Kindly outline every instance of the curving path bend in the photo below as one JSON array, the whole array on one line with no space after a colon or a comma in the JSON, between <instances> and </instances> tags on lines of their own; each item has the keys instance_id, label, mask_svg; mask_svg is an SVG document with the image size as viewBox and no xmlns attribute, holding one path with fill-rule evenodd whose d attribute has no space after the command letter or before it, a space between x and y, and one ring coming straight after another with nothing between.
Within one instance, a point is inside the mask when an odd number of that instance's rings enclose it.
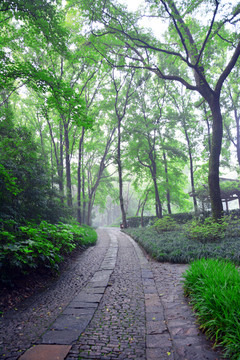
<instances>
[{"instance_id":1,"label":"curving path bend","mask_svg":"<svg viewBox=\"0 0 240 360\"><path fill-rule=\"evenodd\" d=\"M195 322L195 318L183 294L181 282L183 272L187 269L186 265L159 263L146 256L135 242L128 236L115 228L99 228L98 233L98 240L97 245L81 254L66 272L62 274L57 282L44 292L35 296L22 304L19 309L10 311L1 319L0 338L0 359L17 360L69 360L84 359L93 360L97 359L176 360L221 360L221 354L211 349L211 345L200 332Z\"/></svg>"}]
</instances>

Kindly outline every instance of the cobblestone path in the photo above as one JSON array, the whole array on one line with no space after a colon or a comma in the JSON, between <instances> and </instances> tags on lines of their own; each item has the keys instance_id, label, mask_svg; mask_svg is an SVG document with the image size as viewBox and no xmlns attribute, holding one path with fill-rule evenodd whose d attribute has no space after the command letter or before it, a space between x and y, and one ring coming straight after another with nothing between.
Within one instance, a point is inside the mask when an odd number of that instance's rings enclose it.
<instances>
[{"instance_id":1,"label":"cobblestone path","mask_svg":"<svg viewBox=\"0 0 240 360\"><path fill-rule=\"evenodd\" d=\"M23 303L18 309L5 314L1 321L0 340L0 359L17 360L74 360L78 359L97 360L125 359L148 360L221 360L220 354L211 349L211 345L199 331L195 322L195 318L183 294L181 282L182 274L186 269L186 265L158 263L146 256L135 242L128 236L122 233L118 229L111 228L98 230L99 239L97 245L79 256L69 270L63 274L57 282L45 292Z\"/></svg>"},{"instance_id":2,"label":"cobblestone path","mask_svg":"<svg viewBox=\"0 0 240 360\"><path fill-rule=\"evenodd\" d=\"M0 318L0 359L16 360L22 352L28 349L31 345L36 343L41 335L47 330L50 325L79 291L85 286L97 270L103 260L109 246L110 239L106 231L98 230L99 240L96 246L88 249L79 256L73 263L69 269L60 276L59 280L43 292L32 297L15 308L4 314L4 317Z\"/></svg>"},{"instance_id":3,"label":"cobblestone path","mask_svg":"<svg viewBox=\"0 0 240 360\"><path fill-rule=\"evenodd\" d=\"M118 254L115 270L111 276L102 301L100 304L90 325L71 350L67 360L73 359L77 359L80 352L80 359L134 359L145 360L145 308L144 295L141 278L141 270L138 258L133 246L124 234L119 233L118 238L119 243Z\"/></svg>"}]
</instances>

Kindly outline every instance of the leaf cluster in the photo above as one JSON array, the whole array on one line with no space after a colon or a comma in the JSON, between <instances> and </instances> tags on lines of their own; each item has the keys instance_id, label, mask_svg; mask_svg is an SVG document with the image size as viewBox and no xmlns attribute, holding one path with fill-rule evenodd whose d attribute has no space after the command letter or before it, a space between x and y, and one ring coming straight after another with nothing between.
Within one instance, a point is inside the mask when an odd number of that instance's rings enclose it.
<instances>
[{"instance_id":1,"label":"leaf cluster","mask_svg":"<svg viewBox=\"0 0 240 360\"><path fill-rule=\"evenodd\" d=\"M209 218L205 218L203 222L199 219L195 219L190 222L186 225L186 234L187 238L191 240L195 240L203 243L210 242L214 242L224 238L226 229L227 229L228 223L226 218L222 218L220 222L216 222L212 217L207 217Z\"/></svg>"},{"instance_id":2,"label":"leaf cluster","mask_svg":"<svg viewBox=\"0 0 240 360\"><path fill-rule=\"evenodd\" d=\"M176 230L177 226L177 223L172 217L168 216L164 216L163 218L159 219L154 223L153 228L159 233L161 233L167 231L172 231Z\"/></svg>"},{"instance_id":3,"label":"leaf cluster","mask_svg":"<svg viewBox=\"0 0 240 360\"><path fill-rule=\"evenodd\" d=\"M51 187L50 176L47 165L42 155L39 147L33 138L33 134L25 127L19 127L14 126L11 113L5 112L1 107L0 138L0 172L1 176L0 183L0 217L17 219L22 218L29 219L47 219L54 222L58 221L63 212L59 206L59 199L55 190Z\"/></svg>"},{"instance_id":4,"label":"leaf cluster","mask_svg":"<svg viewBox=\"0 0 240 360\"><path fill-rule=\"evenodd\" d=\"M17 276L22 276L31 273L32 270L47 268L54 271L58 270L59 263L63 260L65 256L71 253L75 249L96 244L97 237L96 233L92 228L85 226L80 226L77 223L67 224L60 223L56 225L43 221L38 225L34 223L28 223L25 225L19 225L16 221L10 220L0 220L0 282L8 284L13 282Z\"/></svg>"}]
</instances>

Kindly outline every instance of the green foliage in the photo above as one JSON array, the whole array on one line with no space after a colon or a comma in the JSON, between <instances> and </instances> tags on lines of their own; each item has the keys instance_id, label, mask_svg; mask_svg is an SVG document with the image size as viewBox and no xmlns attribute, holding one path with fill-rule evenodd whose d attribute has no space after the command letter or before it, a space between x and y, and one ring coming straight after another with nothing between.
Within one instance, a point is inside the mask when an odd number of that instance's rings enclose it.
<instances>
[{"instance_id":1,"label":"green foliage","mask_svg":"<svg viewBox=\"0 0 240 360\"><path fill-rule=\"evenodd\" d=\"M194 218L194 214L192 213L178 213L174 214L168 215L169 216L173 219L179 224L184 224L188 222L188 221L193 219Z\"/></svg>"},{"instance_id":2,"label":"green foliage","mask_svg":"<svg viewBox=\"0 0 240 360\"><path fill-rule=\"evenodd\" d=\"M141 217L128 217L127 219L129 227L136 228L141 226ZM156 219L156 216L144 216L143 219L143 226L147 226L150 225L154 223Z\"/></svg>"},{"instance_id":3,"label":"green foliage","mask_svg":"<svg viewBox=\"0 0 240 360\"><path fill-rule=\"evenodd\" d=\"M203 243L209 242L213 242L223 238L225 234L226 229L228 225L227 219L225 218L222 219L221 222L217 222L211 217L207 217L209 218L205 218L203 223L200 222L200 220L192 220L190 223L186 224L186 234L187 238L191 240L195 240L199 241Z\"/></svg>"},{"instance_id":4,"label":"green foliage","mask_svg":"<svg viewBox=\"0 0 240 360\"><path fill-rule=\"evenodd\" d=\"M29 223L24 226L20 226L15 222L11 220L0 221L1 226L0 235L0 282L5 283L12 282L16 276L21 276L25 274L29 274L33 269L49 268L52 270L57 270L59 264L65 256L71 253L76 248L94 245L96 243L97 237L95 230L89 227L77 225L77 223L71 224L65 224L61 223L56 225L50 224L43 220L39 225Z\"/></svg>"},{"instance_id":5,"label":"green foliage","mask_svg":"<svg viewBox=\"0 0 240 360\"><path fill-rule=\"evenodd\" d=\"M165 215L164 214L163 219L166 217L172 220L179 224L184 224L190 220L192 220L194 216L192 213L175 213L177 214ZM134 228L141 227L141 218L140 216L136 216L134 217L129 217L127 218L129 226L129 227ZM143 224L144 228L146 226L153 225L156 221L157 220L156 216L143 216Z\"/></svg>"},{"instance_id":6,"label":"green foliage","mask_svg":"<svg viewBox=\"0 0 240 360\"><path fill-rule=\"evenodd\" d=\"M239 252L240 240L239 232L240 228L240 221L235 219L233 223L229 220L229 224L224 232L225 236L217 241L202 242L191 239L187 239L185 232L185 225L182 226L178 225L177 231L174 231L158 233L153 227L148 227L139 229L133 228L125 229L124 231L134 238L149 254L159 261L166 261L176 263L189 263L197 259L204 258L219 258L228 259L239 265L240 263L240 256Z\"/></svg>"},{"instance_id":7,"label":"green foliage","mask_svg":"<svg viewBox=\"0 0 240 360\"><path fill-rule=\"evenodd\" d=\"M44 219L53 222L57 222L64 213L59 203L59 199L55 190L51 187L50 176L47 165L40 151L40 148L34 140L33 135L26 127L19 128L14 126L13 121L13 115L1 109L0 134L0 201L0 217L5 218L25 219L30 220L34 219L38 221Z\"/></svg>"},{"instance_id":8,"label":"green foliage","mask_svg":"<svg viewBox=\"0 0 240 360\"><path fill-rule=\"evenodd\" d=\"M200 326L208 337L216 341L216 345L219 344L224 351L226 357L232 360L239 360L240 354L240 329L239 325L240 317L240 277L238 269L234 265L227 261L211 259L203 259L193 262L185 274L184 288L186 295L190 296L192 305L198 316L198 320Z\"/></svg>"},{"instance_id":9,"label":"green foliage","mask_svg":"<svg viewBox=\"0 0 240 360\"><path fill-rule=\"evenodd\" d=\"M172 231L176 230L177 226L177 223L172 217L168 216L164 216L163 218L159 219L155 222L153 226L158 233L161 233L167 231Z\"/></svg>"}]
</instances>

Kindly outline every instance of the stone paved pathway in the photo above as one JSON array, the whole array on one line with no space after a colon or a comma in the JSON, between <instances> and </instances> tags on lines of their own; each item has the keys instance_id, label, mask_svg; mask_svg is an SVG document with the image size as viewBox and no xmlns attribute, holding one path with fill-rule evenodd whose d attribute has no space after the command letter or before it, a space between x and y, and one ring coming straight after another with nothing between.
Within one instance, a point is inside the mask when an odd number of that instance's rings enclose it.
<instances>
[{"instance_id":1,"label":"stone paved pathway","mask_svg":"<svg viewBox=\"0 0 240 360\"><path fill-rule=\"evenodd\" d=\"M148 258L131 238L114 228L110 229L99 229L99 240L97 246L82 254L75 265L61 278L55 287L33 301L30 306L25 304L21 311L16 311L16 319L8 313L2 320L2 331L3 341L0 337L0 358L10 360L69 360L84 359L93 360L97 359L178 360L221 360L220 354L211 349L211 345L199 331L195 322L195 318L183 295L181 283L182 274L188 266L174 264L158 263ZM42 322L33 315L33 305L36 313L42 314ZM52 308L52 314L48 319L47 311ZM48 304L52 296L52 305ZM19 332L14 326L20 327Z\"/></svg>"}]
</instances>

